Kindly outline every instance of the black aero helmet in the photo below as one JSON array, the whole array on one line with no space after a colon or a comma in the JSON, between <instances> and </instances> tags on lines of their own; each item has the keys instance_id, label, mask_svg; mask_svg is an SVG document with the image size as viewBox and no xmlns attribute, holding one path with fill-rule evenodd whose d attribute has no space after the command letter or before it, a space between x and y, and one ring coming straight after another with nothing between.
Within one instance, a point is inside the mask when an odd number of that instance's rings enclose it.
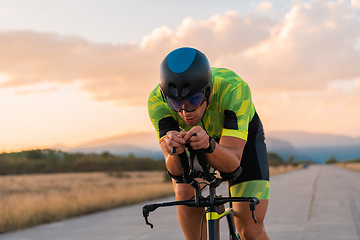
<instances>
[{"instance_id":1,"label":"black aero helmet","mask_svg":"<svg viewBox=\"0 0 360 240\"><path fill-rule=\"evenodd\" d=\"M196 49L187 47L183 47L174 50L165 57L160 66L160 86L163 93L167 97L178 100L189 98L203 88L205 92L205 97L207 102L212 89L212 75L210 65L208 59L203 53Z\"/></svg>"}]
</instances>

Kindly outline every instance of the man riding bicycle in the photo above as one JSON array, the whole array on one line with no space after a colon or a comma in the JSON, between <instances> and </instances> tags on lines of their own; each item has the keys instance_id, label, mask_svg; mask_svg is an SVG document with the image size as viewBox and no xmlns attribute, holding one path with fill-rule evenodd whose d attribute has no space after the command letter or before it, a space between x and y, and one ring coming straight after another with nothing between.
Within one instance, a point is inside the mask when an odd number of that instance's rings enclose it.
<instances>
[{"instance_id":1,"label":"man riding bicycle","mask_svg":"<svg viewBox=\"0 0 360 240\"><path fill-rule=\"evenodd\" d=\"M235 223L242 239L269 239L265 231L264 220L267 209L269 196L269 173L264 133L262 125L251 99L251 94L248 84L232 71L224 68L211 68L207 57L197 49L185 47L173 50L165 57L160 66L160 83L150 94L148 102L149 116L158 134L159 143L163 151L168 172L173 179L173 184L176 200L186 200L194 196L194 188L181 182L182 176L182 169L178 155L185 150L185 142L189 142L193 149L204 149L208 163L211 167L222 173L234 173L241 165L243 173L235 180L229 181L231 197L257 197L260 201L255 213L259 223L254 223L247 201L232 203L235 214ZM204 213L204 209L178 206L177 211L180 225L187 240L200 238L201 220ZM206 235L205 229L202 234Z\"/></svg>"}]
</instances>

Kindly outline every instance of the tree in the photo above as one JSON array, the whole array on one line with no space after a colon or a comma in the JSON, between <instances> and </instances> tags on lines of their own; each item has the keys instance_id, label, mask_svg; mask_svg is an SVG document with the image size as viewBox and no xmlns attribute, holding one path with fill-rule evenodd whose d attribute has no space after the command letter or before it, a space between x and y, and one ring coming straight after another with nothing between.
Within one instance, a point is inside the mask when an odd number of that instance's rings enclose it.
<instances>
[{"instance_id":1,"label":"tree","mask_svg":"<svg viewBox=\"0 0 360 240\"><path fill-rule=\"evenodd\" d=\"M279 166L284 164L284 162L282 158L277 154L275 153L268 153L268 160L269 166Z\"/></svg>"},{"instance_id":2,"label":"tree","mask_svg":"<svg viewBox=\"0 0 360 240\"><path fill-rule=\"evenodd\" d=\"M327 164L333 164L338 163L338 160L334 157L336 156L332 156L324 163Z\"/></svg>"}]
</instances>

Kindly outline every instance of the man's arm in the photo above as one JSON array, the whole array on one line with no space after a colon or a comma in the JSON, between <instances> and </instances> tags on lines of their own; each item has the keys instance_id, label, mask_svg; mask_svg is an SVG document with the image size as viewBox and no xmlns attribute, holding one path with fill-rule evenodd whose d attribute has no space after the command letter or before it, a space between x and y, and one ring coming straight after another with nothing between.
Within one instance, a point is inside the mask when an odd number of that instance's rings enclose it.
<instances>
[{"instance_id":1,"label":"man's arm","mask_svg":"<svg viewBox=\"0 0 360 240\"><path fill-rule=\"evenodd\" d=\"M246 141L240 138L228 136L221 136L219 144L217 144L218 149L215 148L214 152L210 154L207 154L207 158L210 165L222 172L228 173L233 172L240 166L240 164L244 147L245 147Z\"/></svg>"}]
</instances>

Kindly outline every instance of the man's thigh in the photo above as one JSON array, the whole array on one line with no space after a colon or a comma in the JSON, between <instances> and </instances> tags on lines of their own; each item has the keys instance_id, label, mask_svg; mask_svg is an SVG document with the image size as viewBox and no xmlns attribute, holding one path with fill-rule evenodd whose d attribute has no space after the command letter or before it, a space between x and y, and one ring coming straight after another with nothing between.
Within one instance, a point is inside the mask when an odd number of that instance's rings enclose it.
<instances>
[{"instance_id":1,"label":"man's thigh","mask_svg":"<svg viewBox=\"0 0 360 240\"><path fill-rule=\"evenodd\" d=\"M262 199L256 207L255 214L256 220L257 218L257 222L256 224L252 216L252 212L250 210L249 203L247 202L239 202L233 203L233 207L235 216L235 221L236 227L240 233L244 234L244 232L257 235L257 233L260 233L264 228L264 220L268 206L268 199Z\"/></svg>"},{"instance_id":2,"label":"man's thigh","mask_svg":"<svg viewBox=\"0 0 360 240\"><path fill-rule=\"evenodd\" d=\"M256 205L255 216L257 220L257 224L253 219L251 210L248 202L237 202L233 203L233 207L235 215L235 223L238 230L242 235L246 234L250 236L256 236L260 234L264 229L264 220L266 213L268 205L269 191L269 180L254 180L252 181L244 182L233 185L230 189L231 195L233 197L254 197L258 198L260 202Z\"/></svg>"}]
</instances>

